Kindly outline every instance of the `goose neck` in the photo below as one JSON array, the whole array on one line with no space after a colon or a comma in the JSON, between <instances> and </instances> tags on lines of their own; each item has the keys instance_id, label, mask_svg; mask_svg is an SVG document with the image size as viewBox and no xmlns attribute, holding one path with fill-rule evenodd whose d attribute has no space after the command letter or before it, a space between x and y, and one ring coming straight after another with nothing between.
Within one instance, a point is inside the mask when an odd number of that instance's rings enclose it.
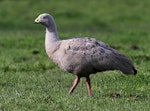
<instances>
[{"instance_id":1,"label":"goose neck","mask_svg":"<svg viewBox=\"0 0 150 111\"><path fill-rule=\"evenodd\" d=\"M48 26L46 29L46 38L49 40L47 41L55 42L53 41L58 41L59 39L57 32L57 29L50 29Z\"/></svg>"}]
</instances>

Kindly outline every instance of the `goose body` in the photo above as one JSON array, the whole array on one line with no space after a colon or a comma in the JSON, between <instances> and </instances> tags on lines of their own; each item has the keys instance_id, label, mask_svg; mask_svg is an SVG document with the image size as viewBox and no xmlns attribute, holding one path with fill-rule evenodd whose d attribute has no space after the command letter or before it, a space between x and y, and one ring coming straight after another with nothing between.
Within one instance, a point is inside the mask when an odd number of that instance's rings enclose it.
<instances>
[{"instance_id":1,"label":"goose body","mask_svg":"<svg viewBox=\"0 0 150 111\"><path fill-rule=\"evenodd\" d=\"M63 70L72 73L76 75L76 78L73 85L68 93L72 93L79 82L81 77L86 77L86 82L88 90L89 95L91 95L92 94L90 80L89 74L94 74L98 72L110 70L119 70L123 72L125 74L134 74L134 76L137 72L132 62L128 57L123 54L112 48L108 45L103 42L97 40L93 38L85 37L79 38L75 38L64 40L60 40L57 33L57 29L56 24L53 17L49 14L40 14L35 21L35 23L40 23L46 26L45 45L46 52L49 57Z\"/></svg>"}]
</instances>

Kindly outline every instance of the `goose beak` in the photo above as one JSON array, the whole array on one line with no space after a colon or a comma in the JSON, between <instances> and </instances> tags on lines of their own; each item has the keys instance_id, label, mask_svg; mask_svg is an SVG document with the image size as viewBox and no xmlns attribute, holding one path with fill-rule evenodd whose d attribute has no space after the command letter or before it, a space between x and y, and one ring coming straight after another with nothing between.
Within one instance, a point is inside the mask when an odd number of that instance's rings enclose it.
<instances>
[{"instance_id":1,"label":"goose beak","mask_svg":"<svg viewBox=\"0 0 150 111\"><path fill-rule=\"evenodd\" d=\"M34 23L36 24L40 23L40 21L39 17L35 19Z\"/></svg>"}]
</instances>

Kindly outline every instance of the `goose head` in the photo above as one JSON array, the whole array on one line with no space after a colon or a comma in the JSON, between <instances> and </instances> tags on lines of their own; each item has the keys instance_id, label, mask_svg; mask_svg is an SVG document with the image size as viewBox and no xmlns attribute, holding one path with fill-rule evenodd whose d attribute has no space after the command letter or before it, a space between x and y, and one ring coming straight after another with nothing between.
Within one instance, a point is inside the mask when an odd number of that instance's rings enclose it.
<instances>
[{"instance_id":1,"label":"goose head","mask_svg":"<svg viewBox=\"0 0 150 111\"><path fill-rule=\"evenodd\" d=\"M34 23L39 24L41 24L47 27L54 27L55 26L55 22L53 16L49 15L51 14L43 13L45 14L41 14L35 19Z\"/></svg>"}]
</instances>

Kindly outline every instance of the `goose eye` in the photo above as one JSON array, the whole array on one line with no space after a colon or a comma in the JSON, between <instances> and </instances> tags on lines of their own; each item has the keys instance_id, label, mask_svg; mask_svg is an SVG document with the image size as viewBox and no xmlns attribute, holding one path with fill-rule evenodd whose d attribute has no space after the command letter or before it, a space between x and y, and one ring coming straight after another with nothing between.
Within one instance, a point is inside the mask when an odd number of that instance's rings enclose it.
<instances>
[{"instance_id":1,"label":"goose eye","mask_svg":"<svg viewBox=\"0 0 150 111\"><path fill-rule=\"evenodd\" d=\"M44 16L43 19L46 19L46 16Z\"/></svg>"}]
</instances>

